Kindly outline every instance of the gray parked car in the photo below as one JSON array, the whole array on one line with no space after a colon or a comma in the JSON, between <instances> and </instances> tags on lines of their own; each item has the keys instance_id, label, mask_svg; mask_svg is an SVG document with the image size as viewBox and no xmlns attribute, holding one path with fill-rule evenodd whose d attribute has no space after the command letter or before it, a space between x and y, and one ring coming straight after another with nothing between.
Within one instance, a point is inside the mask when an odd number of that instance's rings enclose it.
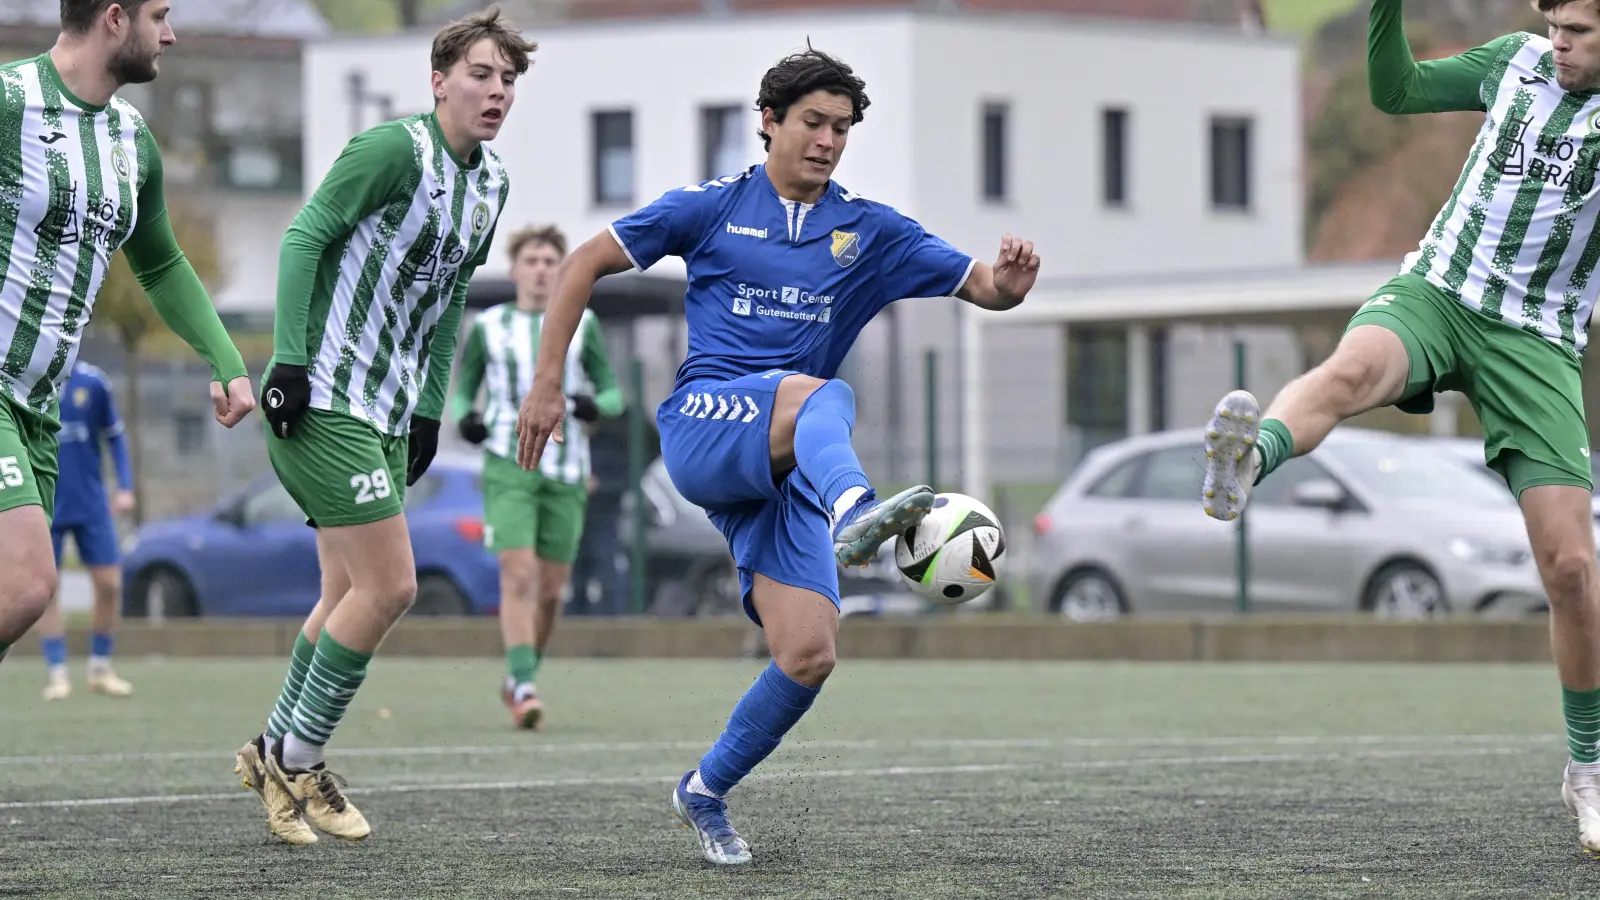
<instances>
[{"instance_id":1,"label":"gray parked car","mask_svg":"<svg viewBox=\"0 0 1600 900\"><path fill-rule=\"evenodd\" d=\"M1413 618L1458 611L1517 613L1538 609L1545 601L1520 513L1505 489L1457 464L1443 449L1390 433L1342 427L1312 454L1291 460L1253 490L1247 515L1253 609L1286 611L1372 611L1380 615ZM1225 612L1234 609L1236 526L1209 518L1201 510L1202 432L1197 429L1147 435L1115 442L1092 451L1047 505L1035 525L1036 540L1029 573L1032 590L1054 612L1075 620L1105 619L1136 612Z\"/></svg>"}]
</instances>

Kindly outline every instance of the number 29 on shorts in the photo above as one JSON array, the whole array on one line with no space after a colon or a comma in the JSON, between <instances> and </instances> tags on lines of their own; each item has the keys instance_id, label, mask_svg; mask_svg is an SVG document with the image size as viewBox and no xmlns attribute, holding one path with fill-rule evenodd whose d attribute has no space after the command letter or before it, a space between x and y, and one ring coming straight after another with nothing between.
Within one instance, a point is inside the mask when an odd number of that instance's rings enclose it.
<instances>
[{"instance_id":1,"label":"number 29 on shorts","mask_svg":"<svg viewBox=\"0 0 1600 900\"><path fill-rule=\"evenodd\" d=\"M359 473L351 477L350 485L356 491L355 503L359 505L386 498L391 494L391 486L388 472L383 467L368 473Z\"/></svg>"}]
</instances>

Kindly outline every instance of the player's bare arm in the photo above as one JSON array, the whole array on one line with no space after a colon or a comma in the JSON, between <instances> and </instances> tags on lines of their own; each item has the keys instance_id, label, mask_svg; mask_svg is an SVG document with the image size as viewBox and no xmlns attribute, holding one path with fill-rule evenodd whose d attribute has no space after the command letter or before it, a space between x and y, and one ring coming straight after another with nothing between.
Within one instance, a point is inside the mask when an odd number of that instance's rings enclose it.
<instances>
[{"instance_id":1,"label":"player's bare arm","mask_svg":"<svg viewBox=\"0 0 1600 900\"><path fill-rule=\"evenodd\" d=\"M533 388L523 400L518 418L518 464L527 471L537 466L547 443L552 437L559 443L562 439L561 430L566 412L566 401L563 391L563 363L595 284L603 277L628 271L635 266L609 230L598 234L572 252L559 271L542 327L537 366Z\"/></svg>"},{"instance_id":2,"label":"player's bare arm","mask_svg":"<svg viewBox=\"0 0 1600 900\"><path fill-rule=\"evenodd\" d=\"M1032 242L1007 234L1002 238L1000 251L994 264L976 263L957 295L962 300L985 309L996 310L1008 310L1020 305L1035 284L1040 266L1040 259Z\"/></svg>"}]
</instances>

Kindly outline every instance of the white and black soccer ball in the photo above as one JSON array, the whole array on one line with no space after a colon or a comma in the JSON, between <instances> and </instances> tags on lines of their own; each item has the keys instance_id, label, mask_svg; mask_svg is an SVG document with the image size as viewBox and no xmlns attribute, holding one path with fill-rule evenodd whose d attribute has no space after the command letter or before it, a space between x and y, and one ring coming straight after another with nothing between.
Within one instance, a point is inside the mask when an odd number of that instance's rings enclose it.
<instances>
[{"instance_id":1,"label":"white and black soccer ball","mask_svg":"<svg viewBox=\"0 0 1600 900\"><path fill-rule=\"evenodd\" d=\"M963 603L981 595L993 586L1000 576L1005 552L1005 538L997 517L988 507L970 496L958 493L936 494L933 510L918 524L899 535L895 549L896 565L904 581L915 593L937 603L952 605Z\"/></svg>"}]
</instances>

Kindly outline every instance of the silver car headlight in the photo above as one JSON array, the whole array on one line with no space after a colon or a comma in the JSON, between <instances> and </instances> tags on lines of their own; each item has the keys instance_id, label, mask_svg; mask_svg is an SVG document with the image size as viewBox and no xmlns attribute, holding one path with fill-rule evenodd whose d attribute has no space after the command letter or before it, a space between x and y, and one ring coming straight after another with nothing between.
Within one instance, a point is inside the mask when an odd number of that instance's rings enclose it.
<instances>
[{"instance_id":1,"label":"silver car headlight","mask_svg":"<svg viewBox=\"0 0 1600 900\"><path fill-rule=\"evenodd\" d=\"M1522 566L1531 560L1531 550L1525 546L1498 543L1459 537L1451 540L1447 546L1450 553L1465 562L1511 566Z\"/></svg>"}]
</instances>

